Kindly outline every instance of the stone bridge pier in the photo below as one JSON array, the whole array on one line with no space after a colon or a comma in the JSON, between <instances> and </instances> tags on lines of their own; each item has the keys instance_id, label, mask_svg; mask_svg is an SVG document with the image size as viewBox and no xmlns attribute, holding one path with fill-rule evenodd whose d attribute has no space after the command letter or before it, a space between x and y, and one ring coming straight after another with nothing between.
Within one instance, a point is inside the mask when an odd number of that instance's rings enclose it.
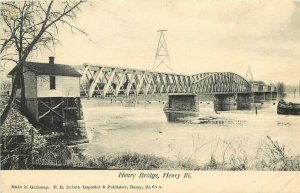
<instances>
[{"instance_id":1,"label":"stone bridge pier","mask_svg":"<svg viewBox=\"0 0 300 193\"><path fill-rule=\"evenodd\" d=\"M215 111L219 111L242 110L251 110L251 103L260 102L267 100L271 100L276 98L276 93L272 92L259 92L255 93L249 92L243 93L222 93L214 94L214 107ZM199 103L198 98L196 94L189 94L181 93L179 94L169 94L168 102L164 110L170 111L185 112L199 112Z\"/></svg>"},{"instance_id":2,"label":"stone bridge pier","mask_svg":"<svg viewBox=\"0 0 300 193\"><path fill-rule=\"evenodd\" d=\"M277 96L277 92L254 92L254 102L261 102L271 100L276 100Z\"/></svg>"},{"instance_id":3,"label":"stone bridge pier","mask_svg":"<svg viewBox=\"0 0 300 193\"><path fill-rule=\"evenodd\" d=\"M193 94L188 94L182 93L184 94L170 94L168 98L168 102L165 108L165 110L171 111L175 111L192 112L198 112L199 110L199 104L197 99L197 95Z\"/></svg>"},{"instance_id":4,"label":"stone bridge pier","mask_svg":"<svg viewBox=\"0 0 300 193\"><path fill-rule=\"evenodd\" d=\"M197 116L199 112L199 104L197 95L193 94L187 94L189 93L185 94L170 94L168 97L168 101L164 109L164 111L167 117L167 120L171 122L176 122L179 118L183 118L187 116Z\"/></svg>"},{"instance_id":5,"label":"stone bridge pier","mask_svg":"<svg viewBox=\"0 0 300 193\"><path fill-rule=\"evenodd\" d=\"M238 100L237 94L215 94L214 107L216 111L222 111L237 110L237 98Z\"/></svg>"},{"instance_id":6,"label":"stone bridge pier","mask_svg":"<svg viewBox=\"0 0 300 193\"><path fill-rule=\"evenodd\" d=\"M266 100L266 94L263 92L254 92L254 102L262 102Z\"/></svg>"},{"instance_id":7,"label":"stone bridge pier","mask_svg":"<svg viewBox=\"0 0 300 193\"><path fill-rule=\"evenodd\" d=\"M254 101L254 97L253 93L238 93L237 96L237 109L240 110L250 110L251 108L251 103L255 102Z\"/></svg>"},{"instance_id":8,"label":"stone bridge pier","mask_svg":"<svg viewBox=\"0 0 300 193\"><path fill-rule=\"evenodd\" d=\"M266 92L265 95L265 100L276 100L277 98L277 92Z\"/></svg>"},{"instance_id":9,"label":"stone bridge pier","mask_svg":"<svg viewBox=\"0 0 300 193\"><path fill-rule=\"evenodd\" d=\"M253 93L233 93L231 94L215 94L215 98L214 105L216 111L220 111L239 110L243 110L250 109L251 107L251 103L255 102L254 101L254 97Z\"/></svg>"},{"instance_id":10,"label":"stone bridge pier","mask_svg":"<svg viewBox=\"0 0 300 193\"><path fill-rule=\"evenodd\" d=\"M216 111L221 111L240 110L244 110L251 109L251 103L253 103L255 97L253 93L231 93L227 94L221 93L223 94L215 94L214 97L214 107ZM193 94L170 94L168 100L168 102L165 108L165 111L189 112L198 112L199 110L199 102L197 98L197 95Z\"/></svg>"}]
</instances>

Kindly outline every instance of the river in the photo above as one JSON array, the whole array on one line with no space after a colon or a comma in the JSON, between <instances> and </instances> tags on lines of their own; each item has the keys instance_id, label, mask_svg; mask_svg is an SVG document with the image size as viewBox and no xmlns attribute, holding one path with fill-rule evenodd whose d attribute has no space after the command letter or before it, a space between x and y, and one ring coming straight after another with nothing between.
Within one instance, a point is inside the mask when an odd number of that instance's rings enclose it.
<instances>
[{"instance_id":1,"label":"river","mask_svg":"<svg viewBox=\"0 0 300 193\"><path fill-rule=\"evenodd\" d=\"M198 116L204 118L209 118L211 121L197 122L192 121L178 122L169 122L163 110L164 104L161 102L140 102L134 105L124 105L120 102L103 101L95 99L88 100L82 98L82 103L87 130L90 143L78 145L85 154L95 155L100 154L106 154L137 153L153 155L168 158L172 160L187 158L192 159L200 163L205 162L210 159L212 154L217 157L224 156L225 151L233 153L244 152L250 157L256 155L257 151L263 143L268 142L267 135L273 140L278 141L279 145L284 145L287 152L292 155L296 154L300 154L300 116L277 115L276 111L277 101L267 101L262 104L254 104L259 107L256 115L255 108L248 110L224 111L217 115L213 110L213 103L204 101L200 105L200 112ZM289 99L295 101L299 102L300 96L290 95ZM193 120L194 118L187 117L188 120Z\"/></svg>"}]
</instances>

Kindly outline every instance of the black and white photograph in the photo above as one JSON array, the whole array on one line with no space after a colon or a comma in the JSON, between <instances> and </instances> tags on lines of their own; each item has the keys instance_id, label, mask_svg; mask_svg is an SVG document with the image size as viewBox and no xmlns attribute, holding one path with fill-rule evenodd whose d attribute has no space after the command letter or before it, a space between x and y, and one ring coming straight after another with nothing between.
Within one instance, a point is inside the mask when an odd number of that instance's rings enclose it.
<instances>
[{"instance_id":1,"label":"black and white photograph","mask_svg":"<svg viewBox=\"0 0 300 193\"><path fill-rule=\"evenodd\" d=\"M121 1L97 0L1 0L0 5L0 96L1 172L24 171L75 171L79 170L117 172L116 178L163 179L173 179L172 183L179 183L178 178L191 178L199 172L255 172L298 172L300 168L300 1L244 1L148 0L127 0ZM150 186L119 186L118 191L126 189L153 191ZM278 192L282 192L300 178L293 178ZM44 188L32 186L35 190ZM80 184L79 189L86 191ZM10 186L12 193L15 186ZM160 192L167 189L156 189Z\"/></svg>"}]
</instances>

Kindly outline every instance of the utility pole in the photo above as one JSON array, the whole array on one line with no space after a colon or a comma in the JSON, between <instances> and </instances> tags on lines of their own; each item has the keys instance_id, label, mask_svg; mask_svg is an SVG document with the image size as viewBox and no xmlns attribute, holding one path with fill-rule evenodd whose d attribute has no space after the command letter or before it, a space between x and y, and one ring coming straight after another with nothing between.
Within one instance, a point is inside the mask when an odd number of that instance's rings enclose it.
<instances>
[{"instance_id":1,"label":"utility pole","mask_svg":"<svg viewBox=\"0 0 300 193\"><path fill-rule=\"evenodd\" d=\"M246 74L245 79L251 82L252 81L253 81L252 71L251 70L250 66L248 66L248 69Z\"/></svg>"},{"instance_id":2,"label":"utility pole","mask_svg":"<svg viewBox=\"0 0 300 193\"><path fill-rule=\"evenodd\" d=\"M171 67L168 65L171 65L171 63L169 55L165 38L164 33L168 30L158 30L157 32L161 33L160 34L158 44L156 51L155 57L152 69L153 71L157 69L159 66L164 65L170 70L172 71Z\"/></svg>"}]
</instances>

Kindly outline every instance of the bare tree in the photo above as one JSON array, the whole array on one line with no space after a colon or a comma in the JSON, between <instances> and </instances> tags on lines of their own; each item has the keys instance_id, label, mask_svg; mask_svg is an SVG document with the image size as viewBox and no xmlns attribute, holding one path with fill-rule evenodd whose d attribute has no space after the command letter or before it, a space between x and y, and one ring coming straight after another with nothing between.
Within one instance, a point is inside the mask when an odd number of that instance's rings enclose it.
<instances>
[{"instance_id":1,"label":"bare tree","mask_svg":"<svg viewBox=\"0 0 300 193\"><path fill-rule=\"evenodd\" d=\"M279 99L280 98L285 98L283 97L287 94L285 94L286 89L286 85L282 82L278 82L276 86Z\"/></svg>"},{"instance_id":2,"label":"bare tree","mask_svg":"<svg viewBox=\"0 0 300 193\"><path fill-rule=\"evenodd\" d=\"M4 123L9 113L12 104L15 98L15 94L17 89L18 81L21 83L21 100L22 110L24 110L26 102L25 97L24 77L23 74L24 72L23 67L29 55L34 53L39 50L47 48L45 49L53 50L56 45L60 43L58 36L61 25L69 27L72 31L76 30L86 35L85 32L74 24L78 14L81 10L80 8L83 3L87 2L87 0L62 1L54 0L28 0L24 1L7 1L1 2L0 11L3 30L8 37L3 39L3 43L1 45L1 55L4 51L13 47L16 54L15 58L11 55L5 55L10 57L1 57L4 59L12 60L17 62L17 70L13 79L12 91L8 103L1 116L0 125Z\"/></svg>"}]
</instances>

